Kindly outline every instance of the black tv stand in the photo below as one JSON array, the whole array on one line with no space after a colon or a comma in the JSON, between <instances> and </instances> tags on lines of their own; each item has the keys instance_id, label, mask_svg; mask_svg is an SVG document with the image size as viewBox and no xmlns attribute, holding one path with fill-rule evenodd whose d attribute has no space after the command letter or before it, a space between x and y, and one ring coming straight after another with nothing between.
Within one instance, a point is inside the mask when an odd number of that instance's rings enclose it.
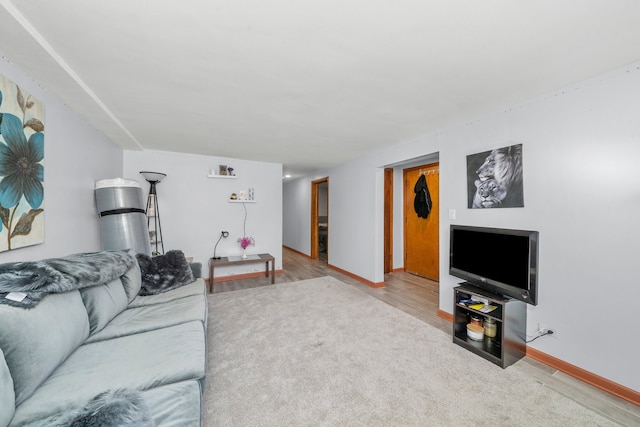
<instances>
[{"instance_id":1,"label":"black tv stand","mask_svg":"<svg viewBox=\"0 0 640 427\"><path fill-rule=\"evenodd\" d=\"M453 338L453 342L503 368L510 366L525 355L526 347L526 329L527 311L525 302L491 293L466 282L454 288ZM467 336L467 325L470 321L472 315L485 319L490 317L496 321L497 333L495 338L484 337L482 341L475 341ZM489 313L484 313L466 306L459 302L474 297L487 300L489 304L498 307Z\"/></svg>"}]
</instances>

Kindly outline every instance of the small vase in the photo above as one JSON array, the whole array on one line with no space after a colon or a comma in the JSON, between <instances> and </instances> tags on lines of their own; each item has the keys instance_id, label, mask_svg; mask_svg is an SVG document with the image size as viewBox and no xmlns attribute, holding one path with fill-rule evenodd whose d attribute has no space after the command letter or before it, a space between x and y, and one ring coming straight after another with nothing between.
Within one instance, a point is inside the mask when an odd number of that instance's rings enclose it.
<instances>
[{"instance_id":1,"label":"small vase","mask_svg":"<svg viewBox=\"0 0 640 427\"><path fill-rule=\"evenodd\" d=\"M243 259L247 259L246 249L243 249L243 253L241 257Z\"/></svg>"}]
</instances>

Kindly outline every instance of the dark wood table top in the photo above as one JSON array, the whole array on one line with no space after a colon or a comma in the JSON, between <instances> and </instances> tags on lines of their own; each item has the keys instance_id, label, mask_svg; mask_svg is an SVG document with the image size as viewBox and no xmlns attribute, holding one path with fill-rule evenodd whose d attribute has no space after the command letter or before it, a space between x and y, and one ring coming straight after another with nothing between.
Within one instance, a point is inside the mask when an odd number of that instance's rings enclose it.
<instances>
[{"instance_id":1,"label":"dark wood table top","mask_svg":"<svg viewBox=\"0 0 640 427\"><path fill-rule=\"evenodd\" d=\"M226 265L242 263L259 262L266 262L270 261L275 262L275 258L271 254L265 253L261 254L250 254L247 259L236 259L240 256L238 256L230 260L229 261L229 257L221 257L220 259L216 259L210 258L210 262L217 266L222 266ZM259 259L252 258L252 256L257 256Z\"/></svg>"}]
</instances>

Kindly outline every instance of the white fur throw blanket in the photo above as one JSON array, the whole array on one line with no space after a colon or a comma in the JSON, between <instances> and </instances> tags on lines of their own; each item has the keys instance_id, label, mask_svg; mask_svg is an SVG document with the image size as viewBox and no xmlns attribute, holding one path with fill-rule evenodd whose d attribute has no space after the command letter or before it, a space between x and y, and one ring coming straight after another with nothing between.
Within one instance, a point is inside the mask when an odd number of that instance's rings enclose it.
<instances>
[{"instance_id":1,"label":"white fur throw blanket","mask_svg":"<svg viewBox=\"0 0 640 427\"><path fill-rule=\"evenodd\" d=\"M56 258L32 262L14 262L0 265L0 303L26 308L34 307L46 295L50 293L59 293L107 283L123 275L137 262L135 256L126 251L104 251L100 252L75 254L60 258Z\"/></svg>"}]
</instances>

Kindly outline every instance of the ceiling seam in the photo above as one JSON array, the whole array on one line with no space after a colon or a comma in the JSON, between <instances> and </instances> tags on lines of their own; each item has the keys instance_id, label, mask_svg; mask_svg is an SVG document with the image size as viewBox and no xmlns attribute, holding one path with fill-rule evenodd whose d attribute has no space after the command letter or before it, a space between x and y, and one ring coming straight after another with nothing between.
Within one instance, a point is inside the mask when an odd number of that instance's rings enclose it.
<instances>
[{"instance_id":1,"label":"ceiling seam","mask_svg":"<svg viewBox=\"0 0 640 427\"><path fill-rule=\"evenodd\" d=\"M144 150L143 146L131 132L124 125L98 96L64 60L39 32L9 0L0 0L0 3L7 11L34 39L54 60L82 89L133 142L138 146L140 150Z\"/></svg>"}]
</instances>

